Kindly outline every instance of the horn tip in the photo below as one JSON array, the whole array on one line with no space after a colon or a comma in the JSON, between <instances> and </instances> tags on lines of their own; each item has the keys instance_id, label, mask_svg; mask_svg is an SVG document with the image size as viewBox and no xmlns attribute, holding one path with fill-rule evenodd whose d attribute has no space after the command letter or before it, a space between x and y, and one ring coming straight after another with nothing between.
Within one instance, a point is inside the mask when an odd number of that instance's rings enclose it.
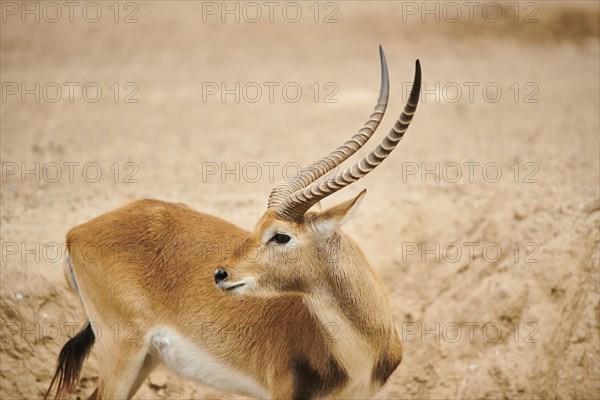
<instances>
[{"instance_id":1,"label":"horn tip","mask_svg":"<svg viewBox=\"0 0 600 400\"><path fill-rule=\"evenodd\" d=\"M380 97L377 103L383 103L387 104L387 101L389 97L389 79L387 63L383 47L379 45L380 60L381 66L381 82Z\"/></svg>"},{"instance_id":2,"label":"horn tip","mask_svg":"<svg viewBox=\"0 0 600 400\"><path fill-rule=\"evenodd\" d=\"M384 50L382 46L383 45L379 45L379 50L380 58L382 65L383 68L384 64L387 68L386 62L386 59Z\"/></svg>"},{"instance_id":3,"label":"horn tip","mask_svg":"<svg viewBox=\"0 0 600 400\"><path fill-rule=\"evenodd\" d=\"M418 84L420 87L421 79L421 67L419 59L416 59L415 66L415 76L414 83Z\"/></svg>"}]
</instances>

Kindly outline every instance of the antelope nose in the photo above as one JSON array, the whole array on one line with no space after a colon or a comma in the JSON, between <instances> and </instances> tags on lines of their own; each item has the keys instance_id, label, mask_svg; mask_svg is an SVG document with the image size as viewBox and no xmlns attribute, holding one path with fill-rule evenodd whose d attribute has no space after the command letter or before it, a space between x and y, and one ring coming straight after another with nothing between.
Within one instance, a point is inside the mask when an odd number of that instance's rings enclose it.
<instances>
[{"instance_id":1,"label":"antelope nose","mask_svg":"<svg viewBox=\"0 0 600 400\"><path fill-rule=\"evenodd\" d=\"M222 269L218 269L213 273L215 283L218 284L223 281L228 277L228 273L224 270Z\"/></svg>"}]
</instances>

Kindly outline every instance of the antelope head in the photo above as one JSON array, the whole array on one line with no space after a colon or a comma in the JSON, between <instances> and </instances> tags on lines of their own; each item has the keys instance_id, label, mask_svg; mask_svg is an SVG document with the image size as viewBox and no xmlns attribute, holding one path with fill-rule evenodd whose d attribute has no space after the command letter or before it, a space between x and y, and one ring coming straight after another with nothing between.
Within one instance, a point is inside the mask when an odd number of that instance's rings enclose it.
<instances>
[{"instance_id":1,"label":"antelope head","mask_svg":"<svg viewBox=\"0 0 600 400\"><path fill-rule=\"evenodd\" d=\"M350 167L320 181L318 179L334 169L363 146L371 137L381 122L387 107L389 92L389 79L384 52L380 45L381 75L381 86L378 102L365 125L349 140L329 154L301 169L299 174L277 185L270 194L267 209L256 225L254 230L214 272L214 279L218 288L228 293L263 297L293 293L302 294L322 285L333 285L331 268L344 268L349 265L370 268L365 257L357 245L338 229L355 211L365 194L365 189L356 197L321 212L309 211L311 207L324 198L360 179L386 159L402 138L412 119L418 104L421 82L420 64L417 59L414 80L408 102L396 123L380 144L366 156Z\"/></svg>"}]
</instances>

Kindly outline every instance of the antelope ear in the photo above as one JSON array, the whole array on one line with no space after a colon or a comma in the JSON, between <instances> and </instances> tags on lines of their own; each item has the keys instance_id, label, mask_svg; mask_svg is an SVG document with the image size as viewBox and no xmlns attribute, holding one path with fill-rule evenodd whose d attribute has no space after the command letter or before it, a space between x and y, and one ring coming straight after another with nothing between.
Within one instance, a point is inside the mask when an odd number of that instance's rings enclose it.
<instances>
[{"instance_id":1,"label":"antelope ear","mask_svg":"<svg viewBox=\"0 0 600 400\"><path fill-rule=\"evenodd\" d=\"M321 212L322 210L322 208L321 201L318 201L315 205L313 205L312 209L314 210L312 211Z\"/></svg>"},{"instance_id":2,"label":"antelope ear","mask_svg":"<svg viewBox=\"0 0 600 400\"><path fill-rule=\"evenodd\" d=\"M366 188L354 198L341 203L322 212L317 216L313 223L316 230L325 236L329 236L334 232L336 228L349 220L353 216L366 193Z\"/></svg>"}]
</instances>

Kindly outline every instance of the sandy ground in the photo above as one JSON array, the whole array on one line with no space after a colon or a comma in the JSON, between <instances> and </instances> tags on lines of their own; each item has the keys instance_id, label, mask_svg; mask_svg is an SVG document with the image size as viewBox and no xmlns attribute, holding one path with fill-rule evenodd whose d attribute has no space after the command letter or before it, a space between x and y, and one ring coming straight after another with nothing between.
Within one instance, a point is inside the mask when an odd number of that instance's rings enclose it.
<instances>
[{"instance_id":1,"label":"sandy ground","mask_svg":"<svg viewBox=\"0 0 600 400\"><path fill-rule=\"evenodd\" d=\"M391 104L382 129L386 131L404 105L416 57L423 62L423 99L411 128L397 151L380 168L355 185L323 201L325 207L370 189L360 212L346 229L359 243L386 283L405 348L404 360L378 397L411 399L454 398L592 399L600 397L599 214L599 3L552 2L488 3L456 3L461 14L439 2L384 2L276 3L270 23L268 6L260 2L251 9L240 3L173 1L77 4L72 12L58 1L61 15L43 3L28 3L39 15L25 13L21 2L3 2L1 34L1 235L2 247L0 315L1 324L0 399L39 398L47 388L59 349L85 318L74 295L65 288L61 259L65 232L71 227L137 198L156 198L182 202L250 229L264 210L271 187L287 173L336 147L359 128L375 104L379 82L377 44L386 49L392 85ZM230 394L184 381L158 368L137 394L137 398L235 398ZM89 395L97 379L95 353L85 365L76 397ZM224 6L240 15L222 14Z\"/></svg>"}]
</instances>

